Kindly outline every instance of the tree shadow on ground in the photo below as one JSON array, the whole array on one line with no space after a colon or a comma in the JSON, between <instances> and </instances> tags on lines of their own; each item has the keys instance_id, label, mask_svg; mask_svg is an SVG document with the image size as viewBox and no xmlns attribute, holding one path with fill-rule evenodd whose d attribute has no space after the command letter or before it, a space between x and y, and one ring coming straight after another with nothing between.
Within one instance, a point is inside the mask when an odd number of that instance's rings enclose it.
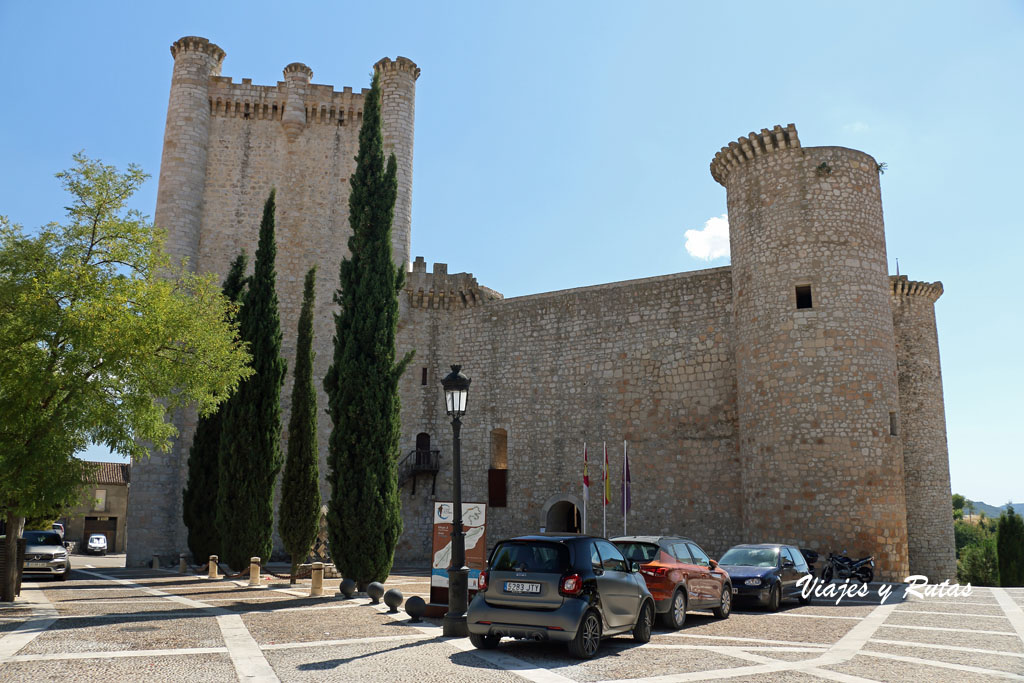
<instances>
[{"instance_id":1,"label":"tree shadow on ground","mask_svg":"<svg viewBox=\"0 0 1024 683\"><path fill-rule=\"evenodd\" d=\"M300 664L296 668L302 671L322 671L334 669L338 667L356 660L382 655L401 650L420 646L442 641L444 636L437 636L432 638L428 637L413 640L390 647L349 657L325 660Z\"/></svg>"}]
</instances>

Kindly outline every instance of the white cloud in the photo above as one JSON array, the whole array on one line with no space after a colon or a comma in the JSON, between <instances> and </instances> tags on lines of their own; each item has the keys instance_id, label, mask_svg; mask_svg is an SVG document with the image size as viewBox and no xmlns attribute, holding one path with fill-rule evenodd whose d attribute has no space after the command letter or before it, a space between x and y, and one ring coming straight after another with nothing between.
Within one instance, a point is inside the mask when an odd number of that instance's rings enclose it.
<instances>
[{"instance_id":1,"label":"white cloud","mask_svg":"<svg viewBox=\"0 0 1024 683\"><path fill-rule=\"evenodd\" d=\"M852 133L856 134L865 132L869 130L869 125L861 121L857 121L852 123L843 125L843 129L845 132Z\"/></svg>"},{"instance_id":2,"label":"white cloud","mask_svg":"<svg viewBox=\"0 0 1024 683\"><path fill-rule=\"evenodd\" d=\"M708 219L701 230L687 230L684 234L686 240L685 245L687 252L695 258L707 261L723 258L728 258L730 254L729 233L727 214L723 214L719 217L713 217Z\"/></svg>"}]
</instances>

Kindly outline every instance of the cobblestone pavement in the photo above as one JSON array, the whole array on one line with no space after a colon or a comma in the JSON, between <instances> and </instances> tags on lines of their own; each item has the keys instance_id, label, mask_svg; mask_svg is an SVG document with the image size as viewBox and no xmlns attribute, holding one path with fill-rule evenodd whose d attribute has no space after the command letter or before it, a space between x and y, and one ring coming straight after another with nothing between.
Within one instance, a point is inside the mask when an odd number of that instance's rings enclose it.
<instances>
[{"instance_id":1,"label":"cobblestone pavement","mask_svg":"<svg viewBox=\"0 0 1024 683\"><path fill-rule=\"evenodd\" d=\"M636 645L628 636L607 639L595 660L583 662L570 658L564 646L504 640L497 650L477 651L464 639L444 639L438 622L410 623L405 612L389 615L383 605L370 605L367 598L337 599L337 580L325 582L325 597L308 598L308 582L291 586L274 578L257 588L247 588L247 581L213 580L158 570L97 568L76 570L67 582L27 582L17 604L0 606L0 681L234 681L409 681L424 682L531 681L539 683L609 681L652 683L727 679L737 681L981 681L1024 678L1024 589L974 588L970 597L912 597L899 588L881 605L875 584L867 598L839 603L816 597L810 606L787 605L777 614L742 609L719 621L709 613L691 613L680 631L657 629L648 645ZM385 585L428 599L427 572L396 570Z\"/></svg>"}]
</instances>

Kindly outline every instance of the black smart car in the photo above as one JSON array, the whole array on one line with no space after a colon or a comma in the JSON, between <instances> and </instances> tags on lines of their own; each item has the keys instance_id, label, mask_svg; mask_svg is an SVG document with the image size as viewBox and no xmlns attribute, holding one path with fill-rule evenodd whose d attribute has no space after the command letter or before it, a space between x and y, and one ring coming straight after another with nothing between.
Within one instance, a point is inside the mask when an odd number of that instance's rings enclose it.
<instances>
[{"instance_id":1,"label":"black smart car","mask_svg":"<svg viewBox=\"0 0 1024 683\"><path fill-rule=\"evenodd\" d=\"M636 563L629 563L616 546L606 539L576 534L545 533L508 539L497 543L490 556L487 569L480 574L479 589L467 611L467 624L472 644L477 648L490 649L496 647L502 637L567 643L570 653L579 658L590 658L597 652L602 637L631 632L636 642L645 643L650 640L655 611L655 604Z\"/></svg>"},{"instance_id":2,"label":"black smart car","mask_svg":"<svg viewBox=\"0 0 1024 683\"><path fill-rule=\"evenodd\" d=\"M796 598L803 604L807 604L809 599L804 598L797 583L801 577L810 575L805 558L797 547L779 544L744 544L732 547L721 556L719 565L728 572L732 580L734 596L737 602L746 600L754 601L772 611L777 611L783 599Z\"/></svg>"}]
</instances>

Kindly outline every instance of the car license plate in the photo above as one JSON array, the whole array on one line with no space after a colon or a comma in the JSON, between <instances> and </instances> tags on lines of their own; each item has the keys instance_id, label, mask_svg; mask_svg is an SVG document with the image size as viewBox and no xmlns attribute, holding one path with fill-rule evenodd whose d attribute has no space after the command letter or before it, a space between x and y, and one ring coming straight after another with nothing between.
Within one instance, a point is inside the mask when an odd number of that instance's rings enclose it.
<instances>
[{"instance_id":1,"label":"car license plate","mask_svg":"<svg viewBox=\"0 0 1024 683\"><path fill-rule=\"evenodd\" d=\"M540 593L540 583L524 582L505 582L505 592L510 593Z\"/></svg>"},{"instance_id":2,"label":"car license plate","mask_svg":"<svg viewBox=\"0 0 1024 683\"><path fill-rule=\"evenodd\" d=\"M734 594L738 594L738 588L736 587L732 587L732 593Z\"/></svg>"},{"instance_id":3,"label":"car license plate","mask_svg":"<svg viewBox=\"0 0 1024 683\"><path fill-rule=\"evenodd\" d=\"M26 562L26 568L47 568L48 564L45 562Z\"/></svg>"}]
</instances>

